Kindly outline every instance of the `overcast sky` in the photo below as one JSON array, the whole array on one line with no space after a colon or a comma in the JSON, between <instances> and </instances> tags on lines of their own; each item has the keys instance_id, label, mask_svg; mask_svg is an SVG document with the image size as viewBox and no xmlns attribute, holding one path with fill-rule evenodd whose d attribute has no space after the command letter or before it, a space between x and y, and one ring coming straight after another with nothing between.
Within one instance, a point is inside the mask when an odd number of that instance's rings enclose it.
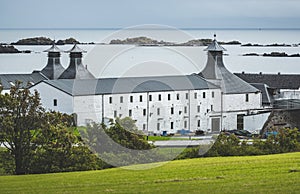
<instances>
[{"instance_id":1,"label":"overcast sky","mask_svg":"<svg viewBox=\"0 0 300 194\"><path fill-rule=\"evenodd\" d=\"M0 28L119 28L145 24L159 24L168 25L181 28L300 28L300 0L0 0Z\"/></svg>"}]
</instances>

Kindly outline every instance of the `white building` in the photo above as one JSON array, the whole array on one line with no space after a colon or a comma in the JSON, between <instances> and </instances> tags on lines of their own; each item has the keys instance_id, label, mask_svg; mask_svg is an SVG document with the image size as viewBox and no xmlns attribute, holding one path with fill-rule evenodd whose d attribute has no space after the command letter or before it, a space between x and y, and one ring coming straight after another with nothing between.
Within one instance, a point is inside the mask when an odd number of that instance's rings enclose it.
<instances>
[{"instance_id":1,"label":"white building","mask_svg":"<svg viewBox=\"0 0 300 194\"><path fill-rule=\"evenodd\" d=\"M200 75L208 81L220 87L222 92L221 99L221 125L222 130L243 129L243 120L244 116L249 114L254 113L262 109L262 96L261 91L238 77L227 70L223 62L223 52L227 50L225 49L217 43L215 38L212 43L204 50L208 51L208 59L205 68L201 71Z\"/></svg>"},{"instance_id":2,"label":"white building","mask_svg":"<svg viewBox=\"0 0 300 194\"><path fill-rule=\"evenodd\" d=\"M86 68L82 63L82 50L76 45L69 51L70 55L70 65L65 71L60 64L60 51L54 44L50 49L46 50L49 58L48 63L42 71L27 75L31 78L34 74L37 78L32 81L31 91L36 90L40 93L42 103L45 108L71 114L76 113L78 126L85 125L91 121L102 122L119 117L123 118L128 116L136 120L137 127L141 130L160 134L163 130L169 133L174 133L181 129L192 131L201 130L209 132L219 132L220 130L243 129L243 121L244 115L257 112L262 109L262 97L261 92L257 89L228 71L223 63L223 52L225 49L214 40L207 48L208 54L208 58L206 66L201 73L183 76L132 77L124 78L114 78L96 79ZM12 78L18 79L25 75L19 75L18 76L0 75L1 79L6 78L6 85Z\"/></svg>"},{"instance_id":3,"label":"white building","mask_svg":"<svg viewBox=\"0 0 300 194\"><path fill-rule=\"evenodd\" d=\"M56 80L45 80L30 88L33 90L38 90L41 96L41 101L44 106L50 109L67 113L76 113L78 125L85 125L91 121L101 122L107 119L119 117L130 117L135 120L137 127L141 130L160 134L163 130L169 133L175 133L182 129L191 131L200 130L212 132L220 132L220 126L213 123L215 119L220 120L221 102L221 90L216 86L208 82L198 75L188 75L186 76L139 77L95 79L88 79L76 80L72 79Z\"/></svg>"}]
</instances>

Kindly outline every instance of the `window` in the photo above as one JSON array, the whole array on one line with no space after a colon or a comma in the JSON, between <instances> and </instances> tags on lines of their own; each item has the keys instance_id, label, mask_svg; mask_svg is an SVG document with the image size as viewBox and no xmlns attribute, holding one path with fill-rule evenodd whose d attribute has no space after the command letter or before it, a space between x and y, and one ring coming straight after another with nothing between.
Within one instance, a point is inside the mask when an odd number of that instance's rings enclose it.
<instances>
[{"instance_id":1,"label":"window","mask_svg":"<svg viewBox=\"0 0 300 194\"><path fill-rule=\"evenodd\" d=\"M184 112L186 115L187 111L187 106L185 106L184 108Z\"/></svg>"},{"instance_id":2,"label":"window","mask_svg":"<svg viewBox=\"0 0 300 194\"><path fill-rule=\"evenodd\" d=\"M174 126L172 125L174 125L172 121L171 124L171 128L172 130Z\"/></svg>"},{"instance_id":3,"label":"window","mask_svg":"<svg viewBox=\"0 0 300 194\"><path fill-rule=\"evenodd\" d=\"M243 114L239 114L238 116L237 114L237 129L239 130L243 130L244 126L243 124L244 120L244 115Z\"/></svg>"},{"instance_id":4,"label":"window","mask_svg":"<svg viewBox=\"0 0 300 194\"><path fill-rule=\"evenodd\" d=\"M160 108L157 108L157 115L160 115Z\"/></svg>"},{"instance_id":5,"label":"window","mask_svg":"<svg viewBox=\"0 0 300 194\"><path fill-rule=\"evenodd\" d=\"M171 99L171 94L168 94L168 101L172 100Z\"/></svg>"},{"instance_id":6,"label":"window","mask_svg":"<svg viewBox=\"0 0 300 194\"><path fill-rule=\"evenodd\" d=\"M114 111L114 117L117 117L117 111Z\"/></svg>"},{"instance_id":7,"label":"window","mask_svg":"<svg viewBox=\"0 0 300 194\"><path fill-rule=\"evenodd\" d=\"M120 96L120 103L123 103L123 96Z\"/></svg>"},{"instance_id":8,"label":"window","mask_svg":"<svg viewBox=\"0 0 300 194\"><path fill-rule=\"evenodd\" d=\"M198 120L197 123L197 127L200 127L200 120Z\"/></svg>"},{"instance_id":9,"label":"window","mask_svg":"<svg viewBox=\"0 0 300 194\"><path fill-rule=\"evenodd\" d=\"M143 109L143 116L146 116L146 109Z\"/></svg>"},{"instance_id":10,"label":"window","mask_svg":"<svg viewBox=\"0 0 300 194\"><path fill-rule=\"evenodd\" d=\"M184 127L186 130L187 126L187 121L184 121Z\"/></svg>"},{"instance_id":11,"label":"window","mask_svg":"<svg viewBox=\"0 0 300 194\"><path fill-rule=\"evenodd\" d=\"M249 94L246 94L245 99L246 102L249 102Z\"/></svg>"},{"instance_id":12,"label":"window","mask_svg":"<svg viewBox=\"0 0 300 194\"><path fill-rule=\"evenodd\" d=\"M132 111L133 110L129 109L129 117L133 116L132 115Z\"/></svg>"},{"instance_id":13,"label":"window","mask_svg":"<svg viewBox=\"0 0 300 194\"><path fill-rule=\"evenodd\" d=\"M143 96L141 94L139 98L140 100L141 103L143 100Z\"/></svg>"},{"instance_id":14,"label":"window","mask_svg":"<svg viewBox=\"0 0 300 194\"><path fill-rule=\"evenodd\" d=\"M161 101L161 94L159 94L158 97L158 101Z\"/></svg>"},{"instance_id":15,"label":"window","mask_svg":"<svg viewBox=\"0 0 300 194\"><path fill-rule=\"evenodd\" d=\"M152 101L152 95L149 95L149 101Z\"/></svg>"},{"instance_id":16,"label":"window","mask_svg":"<svg viewBox=\"0 0 300 194\"><path fill-rule=\"evenodd\" d=\"M214 98L215 94L213 90L212 93L212 98Z\"/></svg>"},{"instance_id":17,"label":"window","mask_svg":"<svg viewBox=\"0 0 300 194\"><path fill-rule=\"evenodd\" d=\"M109 97L109 103L112 104L112 97Z\"/></svg>"},{"instance_id":18,"label":"window","mask_svg":"<svg viewBox=\"0 0 300 194\"><path fill-rule=\"evenodd\" d=\"M174 114L174 109L175 108L171 107L171 114Z\"/></svg>"},{"instance_id":19,"label":"window","mask_svg":"<svg viewBox=\"0 0 300 194\"><path fill-rule=\"evenodd\" d=\"M54 99L53 102L53 106L57 106L57 99Z\"/></svg>"},{"instance_id":20,"label":"window","mask_svg":"<svg viewBox=\"0 0 300 194\"><path fill-rule=\"evenodd\" d=\"M198 105L197 108L197 112L200 113L200 105Z\"/></svg>"},{"instance_id":21,"label":"window","mask_svg":"<svg viewBox=\"0 0 300 194\"><path fill-rule=\"evenodd\" d=\"M146 130L146 124L143 124L143 130Z\"/></svg>"},{"instance_id":22,"label":"window","mask_svg":"<svg viewBox=\"0 0 300 194\"><path fill-rule=\"evenodd\" d=\"M211 105L211 111L213 111L213 105Z\"/></svg>"},{"instance_id":23,"label":"window","mask_svg":"<svg viewBox=\"0 0 300 194\"><path fill-rule=\"evenodd\" d=\"M206 94L207 93L203 92L203 98L206 98Z\"/></svg>"},{"instance_id":24,"label":"window","mask_svg":"<svg viewBox=\"0 0 300 194\"><path fill-rule=\"evenodd\" d=\"M130 101L132 104L133 100L133 96L130 96Z\"/></svg>"},{"instance_id":25,"label":"window","mask_svg":"<svg viewBox=\"0 0 300 194\"><path fill-rule=\"evenodd\" d=\"M177 100L181 99L180 98L180 94L177 94Z\"/></svg>"},{"instance_id":26,"label":"window","mask_svg":"<svg viewBox=\"0 0 300 194\"><path fill-rule=\"evenodd\" d=\"M194 99L197 99L197 93L195 91L194 95Z\"/></svg>"},{"instance_id":27,"label":"window","mask_svg":"<svg viewBox=\"0 0 300 194\"><path fill-rule=\"evenodd\" d=\"M161 130L160 129L160 123L157 123L157 131Z\"/></svg>"},{"instance_id":28,"label":"window","mask_svg":"<svg viewBox=\"0 0 300 194\"><path fill-rule=\"evenodd\" d=\"M186 93L186 99L189 99L189 95L190 94Z\"/></svg>"}]
</instances>

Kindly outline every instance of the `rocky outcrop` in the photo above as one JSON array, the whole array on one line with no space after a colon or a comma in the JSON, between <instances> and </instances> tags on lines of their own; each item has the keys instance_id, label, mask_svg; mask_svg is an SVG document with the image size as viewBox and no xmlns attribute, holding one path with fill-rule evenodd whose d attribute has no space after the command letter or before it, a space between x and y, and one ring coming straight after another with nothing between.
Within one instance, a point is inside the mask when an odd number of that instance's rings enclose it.
<instances>
[{"instance_id":1,"label":"rocky outcrop","mask_svg":"<svg viewBox=\"0 0 300 194\"><path fill-rule=\"evenodd\" d=\"M28 38L19 40L16 42L10 44L14 45L52 45L53 42L54 41L49 38L45 37L36 37L32 38Z\"/></svg>"},{"instance_id":2,"label":"rocky outcrop","mask_svg":"<svg viewBox=\"0 0 300 194\"><path fill-rule=\"evenodd\" d=\"M123 40L117 39L111 40L109 44L127 44L131 45L150 46L194 46L207 46L212 43L213 40L211 39L197 39L186 41L188 42L181 43L167 42L162 40L160 41L145 37L141 36L143 37L128 38ZM220 44L234 45L238 45L242 44L238 41L231 41L229 42L220 42Z\"/></svg>"},{"instance_id":3,"label":"rocky outcrop","mask_svg":"<svg viewBox=\"0 0 300 194\"><path fill-rule=\"evenodd\" d=\"M294 110L273 110L264 126L262 132L261 130L261 134L264 134L265 132L276 131L283 128L300 128L300 118L299 120L300 110L298 109Z\"/></svg>"},{"instance_id":4,"label":"rocky outcrop","mask_svg":"<svg viewBox=\"0 0 300 194\"><path fill-rule=\"evenodd\" d=\"M9 45L0 45L0 53L4 54L9 53L28 53L32 52L28 50L22 51L21 51L17 49L13 46Z\"/></svg>"},{"instance_id":5,"label":"rocky outcrop","mask_svg":"<svg viewBox=\"0 0 300 194\"><path fill-rule=\"evenodd\" d=\"M51 39L46 37L36 37L32 38L27 38L16 41L18 42L10 43L13 45L52 45L54 40ZM80 44L80 42L73 38L67 38L69 39L62 40L58 40L56 43L57 45L74 44Z\"/></svg>"}]
</instances>

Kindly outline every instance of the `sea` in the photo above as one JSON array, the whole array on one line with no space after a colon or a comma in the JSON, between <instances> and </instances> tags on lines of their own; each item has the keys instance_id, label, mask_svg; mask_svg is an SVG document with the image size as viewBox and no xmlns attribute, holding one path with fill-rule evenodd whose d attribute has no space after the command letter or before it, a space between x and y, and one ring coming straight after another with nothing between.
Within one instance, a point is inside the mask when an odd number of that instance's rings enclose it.
<instances>
[{"instance_id":1,"label":"sea","mask_svg":"<svg viewBox=\"0 0 300 194\"><path fill-rule=\"evenodd\" d=\"M284 46L268 47L244 47L240 45L222 45L225 49L224 62L226 66L231 72L261 73L300 74L300 57L273 57L251 56L243 56L243 54L250 53L256 53L261 54L275 52L284 52L288 54L295 54L300 53L300 29L186 29L164 28L150 28L105 29L0 29L0 43L12 43L24 38L37 37L42 36L57 40L66 39L72 37L81 42L86 43L96 43L78 45L87 52L83 54L83 64L98 78L111 77L147 76L170 75L182 75L196 73L200 72L206 64L207 57L207 53L204 46L146 46L124 45L113 45L107 44L114 39L123 39L144 36L160 41L180 43L195 39L213 38L215 33L218 41L226 42L236 40L244 44L248 43L265 45L270 44L288 44L294 46L288 47ZM35 70L40 70L47 64L47 53L43 52L50 46L14 46L20 50L32 50L30 54L21 53L19 54L0 54L0 74L30 73ZM69 54L66 52L61 54L61 62L64 67L67 67L69 63ZM69 51L73 45L64 45L58 47L64 51Z\"/></svg>"}]
</instances>

